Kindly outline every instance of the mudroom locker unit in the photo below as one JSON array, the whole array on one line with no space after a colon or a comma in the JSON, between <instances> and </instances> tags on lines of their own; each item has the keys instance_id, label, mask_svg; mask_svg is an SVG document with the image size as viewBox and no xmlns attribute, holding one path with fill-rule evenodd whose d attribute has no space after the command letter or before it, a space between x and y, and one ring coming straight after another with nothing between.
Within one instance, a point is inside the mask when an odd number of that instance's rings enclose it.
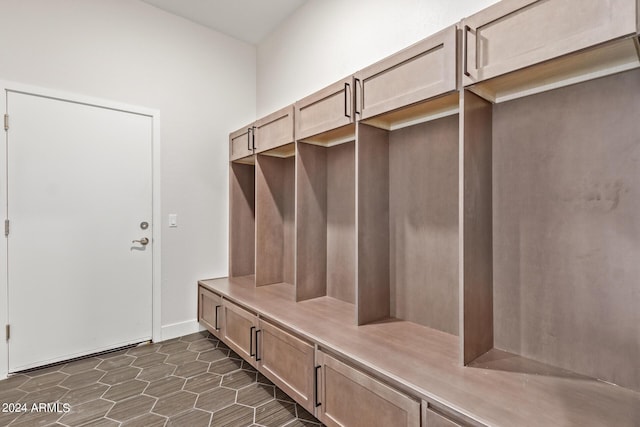
<instances>
[{"instance_id":1,"label":"mudroom locker unit","mask_svg":"<svg viewBox=\"0 0 640 427\"><path fill-rule=\"evenodd\" d=\"M230 135L230 206L229 277L198 282L198 321L328 426L390 425L407 426L500 425L640 425L640 144L640 69L638 35L639 5L637 0L503 0L460 22Z\"/></svg>"}]
</instances>

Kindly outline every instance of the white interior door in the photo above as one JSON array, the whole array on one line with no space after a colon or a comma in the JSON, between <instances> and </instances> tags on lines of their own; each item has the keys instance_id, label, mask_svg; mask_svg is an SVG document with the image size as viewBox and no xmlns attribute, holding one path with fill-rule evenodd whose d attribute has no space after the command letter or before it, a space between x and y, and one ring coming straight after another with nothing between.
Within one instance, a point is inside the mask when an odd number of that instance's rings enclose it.
<instances>
[{"instance_id":1,"label":"white interior door","mask_svg":"<svg viewBox=\"0 0 640 427\"><path fill-rule=\"evenodd\" d=\"M152 332L152 120L150 116L23 93L7 92L7 104L10 126L7 136L7 206L10 230L7 240L8 266L8 318L11 330L9 342L9 373L149 339ZM149 238L147 245L131 241Z\"/></svg>"}]
</instances>

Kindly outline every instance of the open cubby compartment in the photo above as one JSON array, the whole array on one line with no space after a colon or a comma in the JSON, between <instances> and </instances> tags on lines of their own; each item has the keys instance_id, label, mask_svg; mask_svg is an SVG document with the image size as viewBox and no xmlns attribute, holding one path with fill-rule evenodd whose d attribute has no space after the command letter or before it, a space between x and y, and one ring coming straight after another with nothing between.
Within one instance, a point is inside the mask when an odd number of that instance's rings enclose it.
<instances>
[{"instance_id":1,"label":"open cubby compartment","mask_svg":"<svg viewBox=\"0 0 640 427\"><path fill-rule=\"evenodd\" d=\"M358 123L356 151L357 169L357 225L358 229L357 312L358 325L393 318L408 321L458 336L458 143L459 139L458 92Z\"/></svg>"},{"instance_id":2,"label":"open cubby compartment","mask_svg":"<svg viewBox=\"0 0 640 427\"><path fill-rule=\"evenodd\" d=\"M294 284L295 217L294 213L295 193L295 160L294 151L279 151L267 152L256 155L256 239L255 245L256 269L255 279L256 287L278 283Z\"/></svg>"},{"instance_id":3,"label":"open cubby compartment","mask_svg":"<svg viewBox=\"0 0 640 427\"><path fill-rule=\"evenodd\" d=\"M356 241L355 226L355 143L351 132L351 138L340 137L340 143L322 145L318 142L313 143L297 142L297 243L296 276L296 300L301 301L324 296L330 297L355 305L355 245Z\"/></svg>"},{"instance_id":4,"label":"open cubby compartment","mask_svg":"<svg viewBox=\"0 0 640 427\"><path fill-rule=\"evenodd\" d=\"M230 162L230 197L229 220L229 277L249 276L255 274L255 164L254 155L241 161Z\"/></svg>"},{"instance_id":5,"label":"open cubby compartment","mask_svg":"<svg viewBox=\"0 0 640 427\"><path fill-rule=\"evenodd\" d=\"M481 362L500 351L640 391L640 214L640 96L640 70L636 69L500 103L493 104L468 91L463 94L462 111L464 128L462 222L464 232L462 261L464 331L463 335L464 363Z\"/></svg>"}]
</instances>

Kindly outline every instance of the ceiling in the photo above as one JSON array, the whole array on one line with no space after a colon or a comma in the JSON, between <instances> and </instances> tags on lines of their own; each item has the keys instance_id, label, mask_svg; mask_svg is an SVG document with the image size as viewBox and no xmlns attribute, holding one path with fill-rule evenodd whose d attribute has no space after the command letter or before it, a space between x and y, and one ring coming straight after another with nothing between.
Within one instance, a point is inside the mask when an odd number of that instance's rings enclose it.
<instances>
[{"instance_id":1,"label":"ceiling","mask_svg":"<svg viewBox=\"0 0 640 427\"><path fill-rule=\"evenodd\" d=\"M257 44L270 33L282 22L307 0L141 0L165 11L182 17L252 44Z\"/></svg>"}]
</instances>

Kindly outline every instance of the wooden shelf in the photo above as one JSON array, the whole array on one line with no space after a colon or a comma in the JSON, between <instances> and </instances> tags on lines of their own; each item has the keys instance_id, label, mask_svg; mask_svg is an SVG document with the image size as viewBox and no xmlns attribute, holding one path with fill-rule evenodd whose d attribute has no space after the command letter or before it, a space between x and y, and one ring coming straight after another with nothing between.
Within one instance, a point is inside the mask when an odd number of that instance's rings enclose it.
<instances>
[{"instance_id":1,"label":"wooden shelf","mask_svg":"<svg viewBox=\"0 0 640 427\"><path fill-rule=\"evenodd\" d=\"M598 425L637 426L640 421L640 393L547 366L511 354L493 351L469 367L459 366L458 351L458 337L410 322L392 319L357 327L353 322L353 309L350 304L326 296L296 303L292 285L277 284L255 288L250 277L230 279L226 278L199 281L200 285L267 318L360 367L398 389L435 403L447 406L477 423L499 426L530 425Z\"/></svg>"}]
</instances>

